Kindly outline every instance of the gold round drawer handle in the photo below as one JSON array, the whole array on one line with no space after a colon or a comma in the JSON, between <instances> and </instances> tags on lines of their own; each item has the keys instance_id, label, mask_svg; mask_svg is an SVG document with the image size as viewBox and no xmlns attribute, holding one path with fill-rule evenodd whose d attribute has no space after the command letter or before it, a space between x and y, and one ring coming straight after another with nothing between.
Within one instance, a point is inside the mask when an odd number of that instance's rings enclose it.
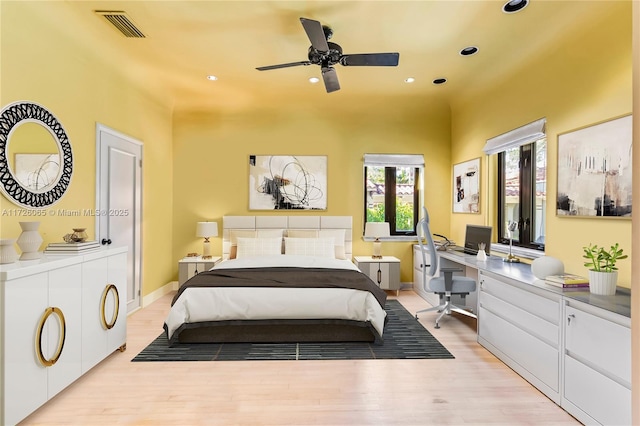
<instances>
[{"instance_id":1,"label":"gold round drawer handle","mask_svg":"<svg viewBox=\"0 0 640 426\"><path fill-rule=\"evenodd\" d=\"M114 284L108 284L105 288L102 294L101 301L101 322L103 327L107 330L113 328L117 320L119 312L119 294L117 289ZM108 322L106 318L106 299L109 292L114 292L114 299L115 303L114 312L110 322Z\"/></svg>"},{"instance_id":2,"label":"gold round drawer handle","mask_svg":"<svg viewBox=\"0 0 640 426\"><path fill-rule=\"evenodd\" d=\"M43 366L48 367L53 366L58 360L62 352L64 346L66 334L66 327L65 318L61 310L56 307L48 307L40 319L38 326L35 340L36 354L38 360ZM55 353L51 359L46 359L42 350L42 334L45 323L48 318L51 314L55 314L59 317L60 327L58 346Z\"/></svg>"}]
</instances>

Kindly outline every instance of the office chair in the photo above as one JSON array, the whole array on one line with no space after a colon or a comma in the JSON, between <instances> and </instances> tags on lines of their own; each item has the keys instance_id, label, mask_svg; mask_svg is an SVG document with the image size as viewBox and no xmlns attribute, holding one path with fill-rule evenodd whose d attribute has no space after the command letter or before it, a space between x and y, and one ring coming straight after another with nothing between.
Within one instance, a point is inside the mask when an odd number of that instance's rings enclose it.
<instances>
[{"instance_id":1,"label":"office chair","mask_svg":"<svg viewBox=\"0 0 640 426\"><path fill-rule=\"evenodd\" d=\"M440 328L439 323L445 314L449 314L453 311L475 318L477 316L469 311L451 303L451 295L461 295L464 302L465 296L476 290L476 283L474 279L468 277L453 275L454 272L461 272L463 269L455 268L439 268L439 258L429 226L429 216L426 208L423 206L423 218L420 219L416 227L416 232L422 257L422 264L423 290L438 294L441 302L440 306L437 306L416 312L416 320L419 313L437 310L440 314L436 320L435 325L436 329ZM429 263L426 262L427 253L429 257ZM424 238L427 246L423 244L422 238Z\"/></svg>"}]
</instances>

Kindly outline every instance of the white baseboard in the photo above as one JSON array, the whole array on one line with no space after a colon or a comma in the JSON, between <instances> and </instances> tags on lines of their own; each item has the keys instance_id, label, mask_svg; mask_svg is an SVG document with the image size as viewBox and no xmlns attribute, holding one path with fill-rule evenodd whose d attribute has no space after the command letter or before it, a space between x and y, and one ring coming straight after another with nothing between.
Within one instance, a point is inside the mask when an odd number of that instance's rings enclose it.
<instances>
[{"instance_id":1,"label":"white baseboard","mask_svg":"<svg viewBox=\"0 0 640 426\"><path fill-rule=\"evenodd\" d=\"M169 293L177 290L179 286L178 281L171 281L162 287L143 297L142 302L142 307L145 307Z\"/></svg>"}]
</instances>

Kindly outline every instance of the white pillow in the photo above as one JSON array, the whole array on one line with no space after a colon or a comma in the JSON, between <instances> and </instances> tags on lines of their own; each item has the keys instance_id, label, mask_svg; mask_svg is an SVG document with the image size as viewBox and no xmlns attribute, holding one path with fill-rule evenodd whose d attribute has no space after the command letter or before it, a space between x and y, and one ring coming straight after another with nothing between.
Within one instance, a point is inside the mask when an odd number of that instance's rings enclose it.
<instances>
[{"instance_id":1,"label":"white pillow","mask_svg":"<svg viewBox=\"0 0 640 426\"><path fill-rule=\"evenodd\" d=\"M238 238L256 238L256 230L230 230L229 233L230 246L230 250L229 259L235 259L237 256L237 242Z\"/></svg>"},{"instance_id":2,"label":"white pillow","mask_svg":"<svg viewBox=\"0 0 640 426\"><path fill-rule=\"evenodd\" d=\"M334 238L291 238L285 237L285 254L290 255L298 255L322 257L331 258L335 258Z\"/></svg>"},{"instance_id":3,"label":"white pillow","mask_svg":"<svg viewBox=\"0 0 640 426\"><path fill-rule=\"evenodd\" d=\"M245 238L237 237L237 249L236 258L242 258L258 256L281 255L282 243L281 237L261 238Z\"/></svg>"},{"instance_id":4,"label":"white pillow","mask_svg":"<svg viewBox=\"0 0 640 426\"><path fill-rule=\"evenodd\" d=\"M331 230L320 230L318 236L321 238L333 238L335 247L335 259L346 259L345 242L345 229L333 229Z\"/></svg>"}]
</instances>

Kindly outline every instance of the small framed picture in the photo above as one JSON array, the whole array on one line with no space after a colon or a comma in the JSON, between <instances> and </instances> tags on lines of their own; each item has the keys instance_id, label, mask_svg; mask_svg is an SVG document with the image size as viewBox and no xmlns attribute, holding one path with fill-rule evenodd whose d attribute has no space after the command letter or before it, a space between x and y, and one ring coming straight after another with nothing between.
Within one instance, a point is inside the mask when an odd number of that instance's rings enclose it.
<instances>
[{"instance_id":1,"label":"small framed picture","mask_svg":"<svg viewBox=\"0 0 640 426\"><path fill-rule=\"evenodd\" d=\"M480 177L480 158L476 158L468 161L453 165L453 213L467 213L476 214L480 213L479 205L480 199L479 187Z\"/></svg>"}]
</instances>

